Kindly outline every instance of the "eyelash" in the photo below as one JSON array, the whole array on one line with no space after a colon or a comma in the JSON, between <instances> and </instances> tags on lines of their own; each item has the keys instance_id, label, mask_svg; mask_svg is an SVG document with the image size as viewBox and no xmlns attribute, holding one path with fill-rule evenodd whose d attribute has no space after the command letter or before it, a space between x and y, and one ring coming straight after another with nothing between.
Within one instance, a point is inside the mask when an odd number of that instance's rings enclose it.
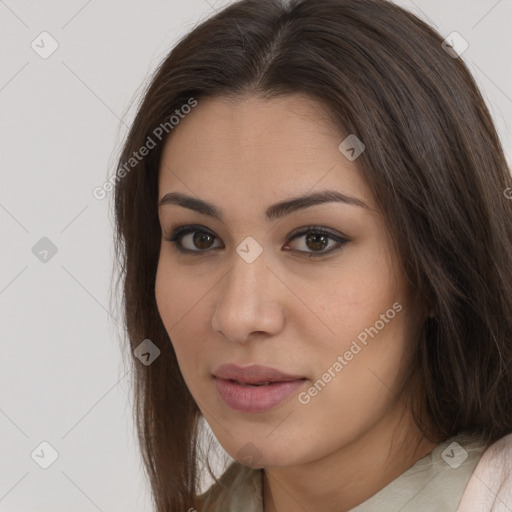
<instances>
[{"instance_id":1,"label":"eyelash","mask_svg":"<svg viewBox=\"0 0 512 512\"><path fill-rule=\"evenodd\" d=\"M307 251L296 250L296 252L307 254L311 257L319 257L326 256L342 248L350 240L346 237L338 235L326 229L319 226L309 226L295 231L290 234L290 241L305 235L312 234L318 234L323 235L338 243L330 249L322 252L316 251L311 252ZM200 232L208 235L217 238L212 232L199 225L184 225L178 227L173 230L170 236L164 237L165 240L173 244L176 249L182 253L191 254L198 256L209 252L213 249L197 250L191 250L183 247L181 240L185 235L193 233Z\"/></svg>"}]
</instances>

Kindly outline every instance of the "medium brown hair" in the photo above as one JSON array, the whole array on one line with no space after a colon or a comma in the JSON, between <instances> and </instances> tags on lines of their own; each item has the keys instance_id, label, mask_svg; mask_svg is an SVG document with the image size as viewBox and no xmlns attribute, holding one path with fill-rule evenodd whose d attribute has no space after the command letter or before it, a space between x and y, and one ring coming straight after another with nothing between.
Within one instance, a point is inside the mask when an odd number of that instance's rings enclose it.
<instances>
[{"instance_id":1,"label":"medium brown hair","mask_svg":"<svg viewBox=\"0 0 512 512\"><path fill-rule=\"evenodd\" d=\"M243 98L246 94L269 98L286 94L306 94L327 108L343 135L355 134L367 147L356 161L386 220L395 242L403 271L417 297L417 328L411 342L415 355L414 368L428 422L417 420L428 437L441 441L467 430L489 443L512 431L512 202L503 195L512 182L500 141L483 98L463 61L448 54L441 45L444 38L412 14L385 0L245 0L232 4L196 27L173 48L151 78L119 159L123 166L172 115L192 98L198 101L208 96ZM161 240L157 203L160 160L164 138L115 184L116 252L123 286L124 314L130 353L148 337L162 352L149 367L133 357L136 426L157 512L189 510L198 491L197 446L199 410L183 380L170 339L159 316L155 296L155 279Z\"/></svg>"}]
</instances>

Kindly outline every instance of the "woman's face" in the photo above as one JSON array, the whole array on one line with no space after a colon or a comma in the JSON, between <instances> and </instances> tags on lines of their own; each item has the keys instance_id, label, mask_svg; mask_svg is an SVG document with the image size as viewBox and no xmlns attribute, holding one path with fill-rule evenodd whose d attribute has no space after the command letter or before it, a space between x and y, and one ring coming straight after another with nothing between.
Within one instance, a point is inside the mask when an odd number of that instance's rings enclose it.
<instances>
[{"instance_id":1,"label":"woman's face","mask_svg":"<svg viewBox=\"0 0 512 512\"><path fill-rule=\"evenodd\" d=\"M220 443L231 456L252 467L287 466L316 460L359 440L377 435L396 424L399 399L410 360L406 336L407 292L386 225L361 174L347 141L343 154L338 145L347 137L340 135L318 103L297 94L268 100L252 97L230 102L222 98L203 99L173 130L163 152L159 181L159 201L171 193L189 197L188 207L169 197L159 207L162 238L155 288L159 312L171 340L186 384ZM195 226L177 239L183 250L167 240L179 226ZM220 374L220 366L230 364L241 367L242 374ZM331 191L331 200L323 202L299 198L326 192ZM269 367L290 376L249 370L254 364ZM228 378L246 382L274 382L248 387ZM346 200L332 200L335 193ZM198 207L205 201L213 208Z\"/></svg>"}]
</instances>

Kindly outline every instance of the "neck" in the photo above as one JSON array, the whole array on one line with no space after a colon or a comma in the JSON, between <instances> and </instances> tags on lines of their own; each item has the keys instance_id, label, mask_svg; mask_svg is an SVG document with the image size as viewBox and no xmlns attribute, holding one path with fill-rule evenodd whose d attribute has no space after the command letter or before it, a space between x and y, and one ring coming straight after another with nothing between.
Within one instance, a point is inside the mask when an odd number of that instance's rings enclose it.
<instances>
[{"instance_id":1,"label":"neck","mask_svg":"<svg viewBox=\"0 0 512 512\"><path fill-rule=\"evenodd\" d=\"M278 467L264 468L263 489L264 512L292 512L302 509L312 512L346 512L368 499L395 479L419 460L433 451L437 444L425 439L409 417L405 422L403 416L401 421L389 426L379 425L323 458L293 467Z\"/></svg>"}]
</instances>

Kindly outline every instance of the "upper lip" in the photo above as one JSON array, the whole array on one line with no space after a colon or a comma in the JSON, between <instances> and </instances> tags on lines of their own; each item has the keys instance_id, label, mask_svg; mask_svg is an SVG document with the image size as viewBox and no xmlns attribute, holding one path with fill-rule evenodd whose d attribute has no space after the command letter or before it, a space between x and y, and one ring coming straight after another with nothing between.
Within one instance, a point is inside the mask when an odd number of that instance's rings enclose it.
<instances>
[{"instance_id":1,"label":"upper lip","mask_svg":"<svg viewBox=\"0 0 512 512\"><path fill-rule=\"evenodd\" d=\"M255 384L266 382L277 382L292 381L300 379L304 379L304 377L285 373L274 368L258 365L253 365L245 367L241 367L234 364L226 364L220 366L215 370L214 375L218 378L229 380L234 380L242 383Z\"/></svg>"}]
</instances>

